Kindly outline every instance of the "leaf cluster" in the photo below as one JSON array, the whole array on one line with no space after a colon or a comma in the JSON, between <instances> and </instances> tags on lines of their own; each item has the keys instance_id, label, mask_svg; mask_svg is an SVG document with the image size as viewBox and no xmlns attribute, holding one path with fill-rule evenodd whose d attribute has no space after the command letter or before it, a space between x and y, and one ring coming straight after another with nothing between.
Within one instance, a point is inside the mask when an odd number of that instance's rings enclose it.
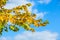
<instances>
[{"instance_id":1,"label":"leaf cluster","mask_svg":"<svg viewBox=\"0 0 60 40\"><path fill-rule=\"evenodd\" d=\"M25 30L29 30L33 32L35 31L33 27L32 29L30 26L32 23L35 27L46 26L48 24L48 20L47 20L43 22L42 19L37 19L36 21L35 17L36 19L36 14L32 14L32 13L28 11L28 7L32 6L31 5L31 3L25 4L27 5L18 6L12 9L1 8L1 7L3 7L6 3L7 0L1 0L0 2L0 6L1 10L0 8L0 34L2 35L3 30L4 31L8 32L8 28L13 31L16 32L20 29L14 25L17 25L24 28ZM7 25L10 20L11 25L7 26L5 25ZM21 13L21 10L25 12ZM10 13L13 12L14 14L14 15ZM12 24L13 24L13 25L12 26Z\"/></svg>"}]
</instances>

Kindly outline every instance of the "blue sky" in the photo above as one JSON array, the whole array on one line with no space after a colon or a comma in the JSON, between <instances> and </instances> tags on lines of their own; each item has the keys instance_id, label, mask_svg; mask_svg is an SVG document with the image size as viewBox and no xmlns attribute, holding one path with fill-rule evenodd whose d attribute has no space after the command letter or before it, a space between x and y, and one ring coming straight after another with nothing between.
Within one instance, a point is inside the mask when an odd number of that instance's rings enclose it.
<instances>
[{"instance_id":1,"label":"blue sky","mask_svg":"<svg viewBox=\"0 0 60 40\"><path fill-rule=\"evenodd\" d=\"M30 8L30 9L28 7L29 11L30 11L37 14L37 18L42 18L43 20L46 20L47 19L49 21L49 24L46 26L45 27L39 27L39 28L37 28L32 25L32 27L34 27L36 31L37 31L32 34L32 32L29 32L30 31L26 32L23 28L20 28L20 30L18 32L12 32L12 31L10 31L6 33L5 31L0 39L2 40L4 39L4 40L8 40L9 39L9 40L30 40L31 39L31 40L60 40L59 38L60 38L60 0L29 0L27 1L27 0L19 0L17 1L17 0L13 0L13 1L11 0L8 1L8 3L5 5L5 8L8 8L9 9L9 8L12 8L18 6L18 5L22 5L23 4L29 3L29 2L33 4ZM36 36L38 36L37 39ZM37 35L39 34L40 36ZM32 35L34 36L32 37ZM45 36L47 37L45 38ZM30 37L29 34L30 34ZM36 39L33 38L36 38ZM23 1L21 2L21 1ZM34 34L34 35L33 35ZM40 38L40 39L39 39Z\"/></svg>"}]
</instances>

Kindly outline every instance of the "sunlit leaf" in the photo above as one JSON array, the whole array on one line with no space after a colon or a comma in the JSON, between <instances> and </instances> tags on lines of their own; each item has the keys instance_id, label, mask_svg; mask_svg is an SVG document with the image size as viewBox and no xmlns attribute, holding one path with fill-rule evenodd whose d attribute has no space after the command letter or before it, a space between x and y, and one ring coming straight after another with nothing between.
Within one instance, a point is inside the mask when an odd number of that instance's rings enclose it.
<instances>
[{"instance_id":1,"label":"sunlit leaf","mask_svg":"<svg viewBox=\"0 0 60 40\"><path fill-rule=\"evenodd\" d=\"M49 24L48 20L47 20L43 23L45 24Z\"/></svg>"},{"instance_id":2,"label":"sunlit leaf","mask_svg":"<svg viewBox=\"0 0 60 40\"><path fill-rule=\"evenodd\" d=\"M18 28L13 25L12 25L8 28L11 30L15 32L16 32L20 29Z\"/></svg>"},{"instance_id":3,"label":"sunlit leaf","mask_svg":"<svg viewBox=\"0 0 60 40\"><path fill-rule=\"evenodd\" d=\"M31 14L33 13L29 11L28 8L30 5L31 7L31 3L25 4L27 5L21 5L20 7L20 5L11 9L8 9L4 8L4 5L6 5L7 0L0 0L0 35L2 35L3 31L4 31L8 32L8 28L13 31L15 32L19 31L19 28L14 25L17 25L24 28L24 29L28 31L29 30L33 32L35 32L35 29L30 27L31 23L32 24L36 27L41 26L47 26L45 25L49 24L48 20L47 20L43 22L42 19L37 19L36 21L35 17L36 19L36 14ZM6 25L8 22L12 23L8 26L10 27L6 27ZM23 11L23 12L20 11L24 10ZM12 13L13 13L13 14L12 15Z\"/></svg>"},{"instance_id":4,"label":"sunlit leaf","mask_svg":"<svg viewBox=\"0 0 60 40\"><path fill-rule=\"evenodd\" d=\"M30 6L31 6L31 3L29 3L25 5Z\"/></svg>"},{"instance_id":5,"label":"sunlit leaf","mask_svg":"<svg viewBox=\"0 0 60 40\"><path fill-rule=\"evenodd\" d=\"M23 25L22 25L24 29L29 30L31 29L29 25L24 23Z\"/></svg>"},{"instance_id":6,"label":"sunlit leaf","mask_svg":"<svg viewBox=\"0 0 60 40\"><path fill-rule=\"evenodd\" d=\"M0 8L4 6L6 4L7 0L0 0Z\"/></svg>"}]
</instances>

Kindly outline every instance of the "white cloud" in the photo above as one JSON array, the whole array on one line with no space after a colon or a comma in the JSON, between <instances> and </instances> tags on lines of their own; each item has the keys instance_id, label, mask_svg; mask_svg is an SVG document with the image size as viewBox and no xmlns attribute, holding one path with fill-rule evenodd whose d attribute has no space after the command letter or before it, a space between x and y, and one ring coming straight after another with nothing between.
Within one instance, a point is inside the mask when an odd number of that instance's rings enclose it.
<instances>
[{"instance_id":1,"label":"white cloud","mask_svg":"<svg viewBox=\"0 0 60 40\"><path fill-rule=\"evenodd\" d=\"M4 8L11 9L17 6L16 4L8 3L4 6Z\"/></svg>"},{"instance_id":2,"label":"white cloud","mask_svg":"<svg viewBox=\"0 0 60 40\"><path fill-rule=\"evenodd\" d=\"M7 40L6 37L1 37L0 40Z\"/></svg>"},{"instance_id":3,"label":"white cloud","mask_svg":"<svg viewBox=\"0 0 60 40\"><path fill-rule=\"evenodd\" d=\"M10 37L0 37L0 40L12 40L12 38Z\"/></svg>"},{"instance_id":4,"label":"white cloud","mask_svg":"<svg viewBox=\"0 0 60 40\"><path fill-rule=\"evenodd\" d=\"M32 5L32 6L27 8L29 9L27 10L32 11L32 7L33 7L35 3L27 0L8 0L8 2L4 7L4 8L11 9L19 5L23 5L29 3L33 4Z\"/></svg>"},{"instance_id":5,"label":"white cloud","mask_svg":"<svg viewBox=\"0 0 60 40\"><path fill-rule=\"evenodd\" d=\"M57 40L58 33L57 35L57 33L53 33L48 31L43 31L41 32L32 32L34 33L30 32L25 32L21 34L16 35L14 39L15 40Z\"/></svg>"},{"instance_id":6,"label":"white cloud","mask_svg":"<svg viewBox=\"0 0 60 40\"><path fill-rule=\"evenodd\" d=\"M39 12L37 11L39 10L35 9L34 8L33 13L37 13L36 14Z\"/></svg>"},{"instance_id":7,"label":"white cloud","mask_svg":"<svg viewBox=\"0 0 60 40\"><path fill-rule=\"evenodd\" d=\"M35 32L25 32L27 31L24 32L20 34L18 34L13 37L1 37L0 40L57 40L58 36L58 33L54 32L47 31Z\"/></svg>"},{"instance_id":8,"label":"white cloud","mask_svg":"<svg viewBox=\"0 0 60 40\"><path fill-rule=\"evenodd\" d=\"M34 13L36 14L36 18L35 19L45 18L43 17L48 13L46 12L38 12L38 10L36 9L34 9L33 12Z\"/></svg>"},{"instance_id":9,"label":"white cloud","mask_svg":"<svg viewBox=\"0 0 60 40\"><path fill-rule=\"evenodd\" d=\"M39 0L38 2L42 4L48 4L52 1L50 0Z\"/></svg>"},{"instance_id":10,"label":"white cloud","mask_svg":"<svg viewBox=\"0 0 60 40\"><path fill-rule=\"evenodd\" d=\"M44 18L44 16L48 13L46 12L42 12L35 14L37 15L36 19L43 18Z\"/></svg>"},{"instance_id":11,"label":"white cloud","mask_svg":"<svg viewBox=\"0 0 60 40\"><path fill-rule=\"evenodd\" d=\"M8 0L8 2L17 4L22 5L23 4L27 4L29 2L26 0Z\"/></svg>"}]
</instances>

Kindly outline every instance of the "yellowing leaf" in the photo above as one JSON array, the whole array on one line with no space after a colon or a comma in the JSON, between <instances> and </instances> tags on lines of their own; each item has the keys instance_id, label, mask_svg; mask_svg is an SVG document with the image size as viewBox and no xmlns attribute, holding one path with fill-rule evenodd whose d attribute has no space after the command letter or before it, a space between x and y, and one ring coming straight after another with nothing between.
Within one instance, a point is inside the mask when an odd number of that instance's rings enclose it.
<instances>
[{"instance_id":1,"label":"yellowing leaf","mask_svg":"<svg viewBox=\"0 0 60 40\"><path fill-rule=\"evenodd\" d=\"M31 3L29 3L25 5L30 6L31 6Z\"/></svg>"}]
</instances>

